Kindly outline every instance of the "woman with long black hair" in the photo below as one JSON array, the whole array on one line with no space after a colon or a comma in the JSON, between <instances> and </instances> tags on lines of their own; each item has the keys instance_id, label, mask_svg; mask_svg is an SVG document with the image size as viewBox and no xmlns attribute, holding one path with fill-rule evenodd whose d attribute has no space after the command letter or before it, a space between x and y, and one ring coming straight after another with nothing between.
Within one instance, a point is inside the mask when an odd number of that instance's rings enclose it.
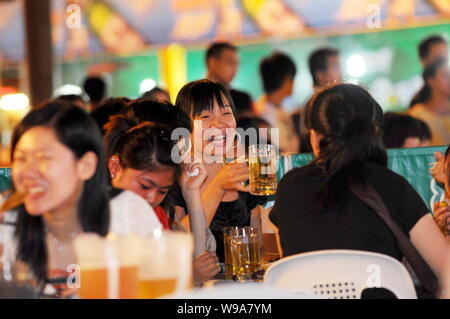
<instances>
[{"instance_id":1,"label":"woman with long black hair","mask_svg":"<svg viewBox=\"0 0 450 319\"><path fill-rule=\"evenodd\" d=\"M448 255L449 247L420 196L405 179L387 168L387 156L382 142L383 122L383 113L381 108L368 92L358 86L350 84L339 84L319 92L313 97L307 116L306 124L311 134L311 142L315 160L309 165L289 171L280 181L274 207L269 216L278 229L284 256L325 249L347 249L369 251L388 255L401 261L403 255L395 237L390 229L377 214L349 189L351 185L371 185L379 195L386 206L390 215L428 263L439 279L443 279L445 259Z\"/></svg>"},{"instance_id":2,"label":"woman with long black hair","mask_svg":"<svg viewBox=\"0 0 450 319\"><path fill-rule=\"evenodd\" d=\"M84 232L89 232L104 236L111 231L117 233L149 233L162 226L155 217L153 221L145 216L153 213L146 203L138 196L130 192L124 192L110 201L106 164L100 131L88 113L76 106L52 101L39 106L26 115L15 129L12 138L11 148L12 164L12 178L15 191L23 196L23 204L18 207L15 212L8 212L11 221L15 219L15 236L17 244L17 258L28 266L37 282L43 287L49 282L63 294L73 292L66 290L67 276L67 265L76 264L76 259L73 242L77 235ZM133 223L138 228L132 229Z\"/></svg>"},{"instance_id":3,"label":"woman with long black hair","mask_svg":"<svg viewBox=\"0 0 450 319\"><path fill-rule=\"evenodd\" d=\"M423 73L424 84L420 91L414 97L410 104L410 109L408 113L413 116L424 121L429 126L431 130L432 139L431 143L433 146L450 144L450 68L447 59L440 58L427 65Z\"/></svg>"}]
</instances>

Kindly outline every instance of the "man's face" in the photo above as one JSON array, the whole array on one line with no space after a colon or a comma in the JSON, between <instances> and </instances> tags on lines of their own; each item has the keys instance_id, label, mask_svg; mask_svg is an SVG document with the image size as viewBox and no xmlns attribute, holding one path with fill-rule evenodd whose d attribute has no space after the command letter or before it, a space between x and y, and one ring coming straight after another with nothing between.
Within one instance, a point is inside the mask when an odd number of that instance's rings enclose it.
<instances>
[{"instance_id":1,"label":"man's face","mask_svg":"<svg viewBox=\"0 0 450 319\"><path fill-rule=\"evenodd\" d=\"M326 85L342 82L342 75L339 57L338 55L332 55L334 56L329 56L327 60L327 69L325 72L325 77Z\"/></svg>"},{"instance_id":2,"label":"man's face","mask_svg":"<svg viewBox=\"0 0 450 319\"><path fill-rule=\"evenodd\" d=\"M445 58L445 59L449 58L448 46L447 43L439 42L440 43L436 43L431 46L428 54L427 57L421 60L422 65L425 66L429 64L435 60L439 58Z\"/></svg>"},{"instance_id":3,"label":"man's face","mask_svg":"<svg viewBox=\"0 0 450 319\"><path fill-rule=\"evenodd\" d=\"M224 49L218 57L212 57L208 63L210 75L224 85L229 85L232 81L237 72L239 64L239 58L236 50L229 49Z\"/></svg>"}]
</instances>

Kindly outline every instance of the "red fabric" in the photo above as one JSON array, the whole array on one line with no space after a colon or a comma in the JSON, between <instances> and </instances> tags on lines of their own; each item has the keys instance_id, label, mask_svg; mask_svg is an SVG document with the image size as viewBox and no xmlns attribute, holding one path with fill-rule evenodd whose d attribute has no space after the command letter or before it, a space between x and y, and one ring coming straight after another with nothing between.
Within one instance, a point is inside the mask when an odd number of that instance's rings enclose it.
<instances>
[{"instance_id":1,"label":"red fabric","mask_svg":"<svg viewBox=\"0 0 450 319\"><path fill-rule=\"evenodd\" d=\"M158 206L154 208L154 210L155 212L164 229L170 230L169 221L166 213L161 206Z\"/></svg>"}]
</instances>

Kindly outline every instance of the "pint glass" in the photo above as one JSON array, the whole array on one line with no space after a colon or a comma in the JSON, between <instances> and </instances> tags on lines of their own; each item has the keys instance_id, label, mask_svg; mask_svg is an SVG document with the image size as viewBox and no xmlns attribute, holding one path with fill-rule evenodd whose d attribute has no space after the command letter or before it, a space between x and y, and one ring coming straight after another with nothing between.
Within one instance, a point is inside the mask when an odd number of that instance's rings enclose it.
<instances>
[{"instance_id":1,"label":"pint glass","mask_svg":"<svg viewBox=\"0 0 450 319\"><path fill-rule=\"evenodd\" d=\"M267 144L255 145L257 144L249 146L249 156L250 178L249 182L250 188L250 193L254 195L264 196L265 195L272 195L276 193L277 183L277 178L276 178L278 154L277 148L275 145Z\"/></svg>"}]
</instances>

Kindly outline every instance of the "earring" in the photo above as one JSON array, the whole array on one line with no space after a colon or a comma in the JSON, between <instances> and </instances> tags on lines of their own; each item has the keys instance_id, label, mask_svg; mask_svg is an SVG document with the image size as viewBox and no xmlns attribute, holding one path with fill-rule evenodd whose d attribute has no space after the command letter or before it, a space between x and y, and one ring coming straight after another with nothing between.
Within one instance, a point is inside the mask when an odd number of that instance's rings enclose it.
<instances>
[{"instance_id":1,"label":"earring","mask_svg":"<svg viewBox=\"0 0 450 319\"><path fill-rule=\"evenodd\" d=\"M114 179L115 178L115 174L111 174L111 178Z\"/></svg>"}]
</instances>

